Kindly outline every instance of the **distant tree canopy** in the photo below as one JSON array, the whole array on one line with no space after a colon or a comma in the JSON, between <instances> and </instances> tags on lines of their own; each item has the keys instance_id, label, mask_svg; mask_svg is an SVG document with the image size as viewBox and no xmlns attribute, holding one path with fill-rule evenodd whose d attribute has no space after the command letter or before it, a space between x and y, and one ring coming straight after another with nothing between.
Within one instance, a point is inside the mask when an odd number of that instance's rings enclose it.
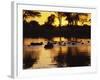
<instances>
[{"instance_id":1,"label":"distant tree canopy","mask_svg":"<svg viewBox=\"0 0 100 80\"><path fill-rule=\"evenodd\" d=\"M89 17L88 16L88 14L86 13L73 13L67 12L69 13L61 12L56 12L58 16L59 24L60 26L62 22L61 21L62 17L66 17L66 19L68 22L68 26L78 26L78 23L79 19L82 23L83 25L85 21L86 23L87 19L86 17ZM85 16L85 18L84 18L82 19L81 17L81 21L80 18L80 16Z\"/></svg>"},{"instance_id":2,"label":"distant tree canopy","mask_svg":"<svg viewBox=\"0 0 100 80\"><path fill-rule=\"evenodd\" d=\"M54 24L55 18L58 18L59 24L60 27L62 23L62 18L65 17L67 22L68 22L67 25L70 26L78 26L78 22L80 21L83 26L85 22L91 22L91 20L87 20L88 14L89 13L83 13L69 12L53 12L56 14L51 14L51 15L47 17L47 22L44 22L44 24L51 25L53 22ZM27 20L27 18L41 17L42 15L41 16L42 13L38 11L28 10L23 10L23 20ZM80 17L81 15L81 19Z\"/></svg>"},{"instance_id":3,"label":"distant tree canopy","mask_svg":"<svg viewBox=\"0 0 100 80\"><path fill-rule=\"evenodd\" d=\"M40 12L38 12L30 10L23 10L23 18L24 20L29 17L37 17L35 16L40 17L41 16Z\"/></svg>"}]
</instances>

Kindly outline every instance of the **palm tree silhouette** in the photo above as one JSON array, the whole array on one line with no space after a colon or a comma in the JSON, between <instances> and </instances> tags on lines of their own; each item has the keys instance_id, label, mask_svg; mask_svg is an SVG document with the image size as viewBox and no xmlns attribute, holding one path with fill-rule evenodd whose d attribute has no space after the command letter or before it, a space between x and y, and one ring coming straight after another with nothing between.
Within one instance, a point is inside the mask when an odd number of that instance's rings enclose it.
<instances>
[{"instance_id":1,"label":"palm tree silhouette","mask_svg":"<svg viewBox=\"0 0 100 80\"><path fill-rule=\"evenodd\" d=\"M53 21L54 23L55 16L56 15L52 14L48 17L47 23L46 21L45 25L52 25Z\"/></svg>"},{"instance_id":2,"label":"palm tree silhouette","mask_svg":"<svg viewBox=\"0 0 100 80\"><path fill-rule=\"evenodd\" d=\"M79 19L79 14L77 13L64 13L64 16L67 16L66 20L68 21L68 25L71 26L77 25L77 23Z\"/></svg>"},{"instance_id":3,"label":"palm tree silhouette","mask_svg":"<svg viewBox=\"0 0 100 80\"><path fill-rule=\"evenodd\" d=\"M64 15L64 13L62 12L56 12L58 20L59 20L59 27L60 37L60 41L62 41L61 38L61 30L62 22L62 18Z\"/></svg>"}]
</instances>

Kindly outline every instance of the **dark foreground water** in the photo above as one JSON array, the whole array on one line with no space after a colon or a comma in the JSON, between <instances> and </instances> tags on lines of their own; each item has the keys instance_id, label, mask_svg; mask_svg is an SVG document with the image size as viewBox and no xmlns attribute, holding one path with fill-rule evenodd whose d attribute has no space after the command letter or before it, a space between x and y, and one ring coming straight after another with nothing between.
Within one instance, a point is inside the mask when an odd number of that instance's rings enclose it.
<instances>
[{"instance_id":1,"label":"dark foreground water","mask_svg":"<svg viewBox=\"0 0 100 80\"><path fill-rule=\"evenodd\" d=\"M91 65L91 61L90 57L91 59L90 44L90 39L77 39L77 41L81 41L81 46L80 44L78 45L70 45L62 46L56 45L52 48L48 49L44 48L46 42L49 40L41 38L36 39L32 38L25 38L23 44L23 67L24 69L28 69L32 68L34 69L38 68L36 69L43 68L50 68L65 67L74 67L85 66L89 66ZM33 46L31 44L32 42L37 43L43 42L44 43L43 45L35 46L37 45ZM55 37L57 38L53 38L52 40L57 41L59 42L59 38ZM63 38L60 40L68 42L68 39Z\"/></svg>"}]
</instances>

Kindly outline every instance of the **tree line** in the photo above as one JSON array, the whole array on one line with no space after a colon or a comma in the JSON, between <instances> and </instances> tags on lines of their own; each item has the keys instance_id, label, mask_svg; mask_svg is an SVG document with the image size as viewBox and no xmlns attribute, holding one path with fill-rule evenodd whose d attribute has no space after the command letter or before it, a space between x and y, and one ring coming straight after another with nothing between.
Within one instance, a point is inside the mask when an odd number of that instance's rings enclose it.
<instances>
[{"instance_id":1,"label":"tree line","mask_svg":"<svg viewBox=\"0 0 100 80\"><path fill-rule=\"evenodd\" d=\"M90 26L86 25L82 26L84 27L79 27L79 25L77 24L79 20L79 15L83 15L88 16L88 14L86 13L70 13L58 12L54 12L58 15L56 16L53 14L52 14L49 16L48 17L46 22L42 25L41 25L36 21L32 21L28 23L26 20L26 18L30 16L33 17L41 17L41 13L39 12L37 12L29 10L24 10L23 13L23 36L26 37L47 37L48 39L48 35L50 37L57 37L55 36L60 37L79 37L86 38L90 38L90 30L91 32ZM63 17L66 16L66 20L68 21L68 25L64 26L61 25L62 21L62 17ZM51 25L54 23L54 19L57 18L58 18L59 22L59 26L58 27Z\"/></svg>"}]
</instances>

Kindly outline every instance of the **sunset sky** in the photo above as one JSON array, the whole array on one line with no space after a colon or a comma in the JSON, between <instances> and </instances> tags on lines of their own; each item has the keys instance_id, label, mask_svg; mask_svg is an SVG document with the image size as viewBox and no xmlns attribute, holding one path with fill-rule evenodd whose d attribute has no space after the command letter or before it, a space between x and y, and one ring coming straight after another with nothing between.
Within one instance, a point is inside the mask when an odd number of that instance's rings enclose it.
<instances>
[{"instance_id":1,"label":"sunset sky","mask_svg":"<svg viewBox=\"0 0 100 80\"><path fill-rule=\"evenodd\" d=\"M53 24L51 25L58 26L59 25L59 21L57 17L57 14L55 12L51 12L37 11L40 12L41 16L39 17L35 17L29 16L25 19L28 23L29 22L33 20L37 21L40 25L43 25L47 20L50 15L53 14L56 16ZM91 18L91 14L87 13L88 15L89 16L81 15L79 17L78 25L82 25L82 22L84 22L84 24L89 25L91 25L91 22L89 21ZM68 24L68 21L65 19L68 17L62 17L61 25L64 26Z\"/></svg>"}]
</instances>

